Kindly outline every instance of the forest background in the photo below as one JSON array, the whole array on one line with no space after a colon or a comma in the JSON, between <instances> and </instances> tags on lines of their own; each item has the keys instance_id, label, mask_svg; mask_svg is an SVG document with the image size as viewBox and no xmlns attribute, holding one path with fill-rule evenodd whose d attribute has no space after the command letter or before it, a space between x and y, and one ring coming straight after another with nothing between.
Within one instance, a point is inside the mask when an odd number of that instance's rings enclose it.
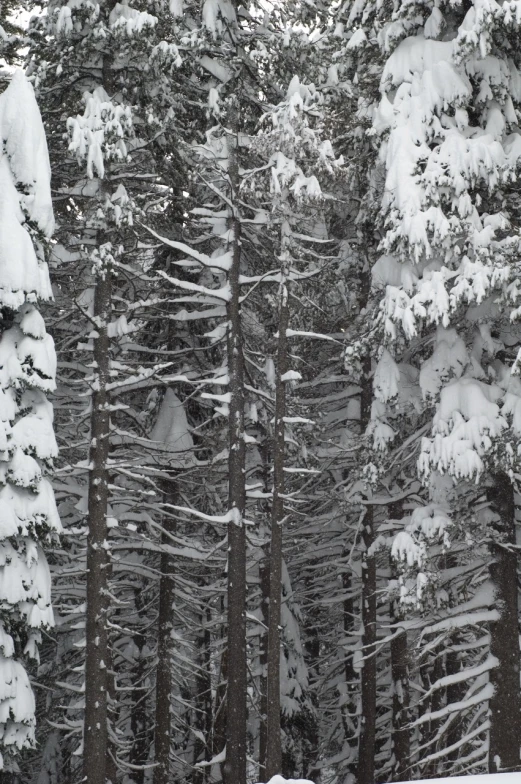
<instances>
[{"instance_id":1,"label":"forest background","mask_svg":"<svg viewBox=\"0 0 521 784\"><path fill-rule=\"evenodd\" d=\"M521 96L519 0L288 1L188 0L53 0L39 7L11 2L1 5L5 90L0 96L0 567L0 740L2 784L149 784L266 781L275 773L309 778L318 784L359 784L520 769L521 713L518 587L521 510L520 241Z\"/></svg>"}]
</instances>

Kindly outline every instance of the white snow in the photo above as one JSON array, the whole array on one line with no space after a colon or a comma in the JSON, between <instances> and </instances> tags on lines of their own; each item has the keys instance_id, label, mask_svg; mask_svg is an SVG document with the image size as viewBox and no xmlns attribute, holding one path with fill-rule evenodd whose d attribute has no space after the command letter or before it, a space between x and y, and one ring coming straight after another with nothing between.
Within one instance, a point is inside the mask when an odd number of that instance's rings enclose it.
<instances>
[{"instance_id":1,"label":"white snow","mask_svg":"<svg viewBox=\"0 0 521 784\"><path fill-rule=\"evenodd\" d=\"M154 27L158 21L157 17L153 16L149 13L131 8L127 4L116 3L111 12L109 18L109 24L114 28L120 28L124 29L127 35L140 34L146 27Z\"/></svg>"},{"instance_id":2,"label":"white snow","mask_svg":"<svg viewBox=\"0 0 521 784\"><path fill-rule=\"evenodd\" d=\"M275 775L265 784L314 784L310 780L304 779L286 779L279 775Z\"/></svg>"},{"instance_id":3,"label":"white snow","mask_svg":"<svg viewBox=\"0 0 521 784\"><path fill-rule=\"evenodd\" d=\"M0 125L3 143L0 153L0 304L14 311L14 323L3 330L0 337L0 603L5 616L12 615L14 624L23 622L28 631L23 654L38 659L39 628L53 626L49 566L39 540L48 531L61 532L61 526L51 485L44 475L58 451L53 429L53 410L44 393L55 388L56 359L53 341L35 304L38 299L49 299L52 295L43 249L33 239L35 228L49 238L54 226L50 186L50 168L43 126L32 88L21 72L15 72L9 86L0 96ZM0 624L0 745L21 748L34 745L35 703L28 677L12 639Z\"/></svg>"},{"instance_id":4,"label":"white snow","mask_svg":"<svg viewBox=\"0 0 521 784\"><path fill-rule=\"evenodd\" d=\"M157 442L162 449L176 455L172 458L173 464L179 467L188 465L194 460L193 451L193 439L190 433L185 409L182 402L170 387L165 393L156 422L150 436L151 440Z\"/></svg>"},{"instance_id":5,"label":"white snow","mask_svg":"<svg viewBox=\"0 0 521 784\"><path fill-rule=\"evenodd\" d=\"M235 11L231 0L205 0L202 9L202 18L204 26L214 35L223 31L226 23L235 23Z\"/></svg>"},{"instance_id":6,"label":"white snow","mask_svg":"<svg viewBox=\"0 0 521 784\"><path fill-rule=\"evenodd\" d=\"M22 205L22 196L16 189L14 177L7 155L3 154L0 159L0 303L15 310L23 304L28 294L34 294L43 299L50 299L52 294L46 265L38 260L31 238L24 225L25 220ZM0 112L2 103L0 95Z\"/></svg>"},{"instance_id":7,"label":"white snow","mask_svg":"<svg viewBox=\"0 0 521 784\"><path fill-rule=\"evenodd\" d=\"M104 175L104 160L125 160L127 156L127 147L124 139L132 134L132 120L130 107L112 102L103 87L96 87L92 93L85 92L83 97L85 105L84 114L66 120L70 138L69 150L76 153L79 160L86 159L87 172L88 178L92 178L97 174L102 179Z\"/></svg>"},{"instance_id":8,"label":"white snow","mask_svg":"<svg viewBox=\"0 0 521 784\"><path fill-rule=\"evenodd\" d=\"M31 220L35 222L46 236L51 236L54 229L54 222L50 186L51 172L44 129L32 86L28 81L22 71L16 70L13 75L10 84L0 96L0 126L4 143L4 152L7 156L15 184L23 185L28 191L27 195L20 194L20 202Z\"/></svg>"},{"instance_id":9,"label":"white snow","mask_svg":"<svg viewBox=\"0 0 521 784\"><path fill-rule=\"evenodd\" d=\"M507 420L502 414L498 402L502 393L499 388L468 377L464 377L447 384L441 391L439 407L433 421L433 439L422 438L422 451L419 461L419 472L428 473L432 466L441 473L448 471L452 476L478 480L484 466L482 457L491 449L493 441L507 428Z\"/></svg>"}]
</instances>

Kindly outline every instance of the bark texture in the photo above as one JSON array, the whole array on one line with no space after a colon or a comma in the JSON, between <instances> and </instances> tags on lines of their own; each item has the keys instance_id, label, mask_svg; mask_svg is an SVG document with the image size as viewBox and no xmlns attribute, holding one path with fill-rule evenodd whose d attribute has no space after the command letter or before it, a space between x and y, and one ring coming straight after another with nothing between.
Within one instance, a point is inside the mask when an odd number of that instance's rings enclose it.
<instances>
[{"instance_id":1,"label":"bark texture","mask_svg":"<svg viewBox=\"0 0 521 784\"><path fill-rule=\"evenodd\" d=\"M375 768L376 716L377 711L376 700L376 678L377 674L376 657L376 609L376 557L369 552L375 540L373 507L368 504L363 522L362 535L362 569L361 573L362 583L361 602L362 640L364 663L361 673L361 709L358 758L358 784L374 784ZM371 365L371 357L368 353L363 360L361 390L361 410L360 414L361 432L365 432L370 419L373 396ZM361 298L364 308L368 303L370 288L369 261L366 269L362 277L361 286Z\"/></svg>"},{"instance_id":2,"label":"bark texture","mask_svg":"<svg viewBox=\"0 0 521 784\"><path fill-rule=\"evenodd\" d=\"M153 784L168 784L170 779L171 718L172 666L172 644L173 612L175 581L175 566L173 557L163 550L160 563L161 575L159 587L158 636L158 659L156 675L155 734L155 766L153 774ZM162 545L171 544L170 534L175 533L175 521L170 515L166 515L163 520ZM164 495L166 504L175 504L177 497L174 482L168 482Z\"/></svg>"},{"instance_id":3,"label":"bark texture","mask_svg":"<svg viewBox=\"0 0 521 784\"><path fill-rule=\"evenodd\" d=\"M516 544L514 491L508 475L501 474L494 477L494 483L487 493L491 508L497 517L494 526L496 530L496 539L490 546L492 560L490 574L495 590L494 606L500 613L499 620L490 624L491 641L490 645L491 655L497 658L499 664L489 673L494 689L494 694L489 703L490 723L489 772L495 772L520 769L519 753L521 738L521 696L519 688L519 661L520 657L518 619L517 556L516 549L508 549Z\"/></svg>"},{"instance_id":4,"label":"bark texture","mask_svg":"<svg viewBox=\"0 0 521 784\"><path fill-rule=\"evenodd\" d=\"M409 679L407 633L401 630L391 641L391 671L393 687L392 713L393 751L393 781L405 781L409 778L407 774L410 763L410 747L408 723L409 717ZM394 623L399 620L396 614Z\"/></svg>"},{"instance_id":5,"label":"bark texture","mask_svg":"<svg viewBox=\"0 0 521 784\"><path fill-rule=\"evenodd\" d=\"M244 367L239 278L241 259L241 224L238 216L234 211L229 220L232 233L232 261L229 277L231 295L227 305L228 325L227 348L230 398L229 409L229 508L233 514L228 525L228 579L227 583L228 619L228 677L226 711L226 760L223 771L226 784L246 784L247 673L246 660L246 543L244 521L246 495L245 486L244 397ZM230 141L229 179L231 187L231 205L238 203L239 170L236 147ZM239 127L238 112L238 98L236 95L230 113L230 125L237 136Z\"/></svg>"},{"instance_id":6,"label":"bark texture","mask_svg":"<svg viewBox=\"0 0 521 784\"><path fill-rule=\"evenodd\" d=\"M410 693L409 686L409 660L407 632L400 628L401 613L398 600L391 601L390 612L391 622L393 626L392 632L397 635L392 638L390 647L391 659L392 699L392 744L393 754L392 781L404 781L408 779L408 771L410 764L410 739L408 726L409 720ZM403 519L403 500L388 505L389 519ZM391 558L390 571L392 576L396 578L396 565Z\"/></svg>"},{"instance_id":7,"label":"bark texture","mask_svg":"<svg viewBox=\"0 0 521 784\"><path fill-rule=\"evenodd\" d=\"M106 784L106 768L108 749L108 669L110 658L108 648L107 621L108 599L108 569L109 559L107 546L108 470L110 423L108 386L109 378L109 340L107 328L111 305L111 274L109 268L99 273L95 289L94 308L98 336L93 339L93 358L97 372L97 378L92 397L90 464L88 503L86 645L84 743L84 779L87 784Z\"/></svg>"},{"instance_id":8,"label":"bark texture","mask_svg":"<svg viewBox=\"0 0 521 784\"><path fill-rule=\"evenodd\" d=\"M274 449L273 458L274 472L270 546L269 607L267 669L267 734L266 777L267 781L282 770L280 679L280 638L282 571L282 528L284 517L285 413L286 415L286 383L283 378L288 369L287 331L289 318L288 290L284 272L280 286L276 386L275 395Z\"/></svg>"},{"instance_id":9,"label":"bark texture","mask_svg":"<svg viewBox=\"0 0 521 784\"><path fill-rule=\"evenodd\" d=\"M368 507L364 521L364 526L362 537L364 548L362 564L362 619L363 631L362 640L364 659L364 665L361 672L361 721L359 743L358 784L374 784L375 764L376 718L376 657L375 653L376 637L376 560L374 556L368 556L367 553L374 541L374 519L372 507Z\"/></svg>"}]
</instances>

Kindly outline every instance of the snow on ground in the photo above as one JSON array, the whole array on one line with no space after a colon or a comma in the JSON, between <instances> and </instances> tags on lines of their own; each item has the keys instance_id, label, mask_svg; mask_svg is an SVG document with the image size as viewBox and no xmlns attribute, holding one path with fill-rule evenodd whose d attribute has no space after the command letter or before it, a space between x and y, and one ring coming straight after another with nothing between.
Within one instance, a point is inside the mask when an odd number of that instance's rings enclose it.
<instances>
[{"instance_id":1,"label":"snow on ground","mask_svg":"<svg viewBox=\"0 0 521 784\"><path fill-rule=\"evenodd\" d=\"M286 779L279 775L274 775L267 784L312 784L314 783L306 779ZM508 781L506 784L510 784Z\"/></svg>"}]
</instances>

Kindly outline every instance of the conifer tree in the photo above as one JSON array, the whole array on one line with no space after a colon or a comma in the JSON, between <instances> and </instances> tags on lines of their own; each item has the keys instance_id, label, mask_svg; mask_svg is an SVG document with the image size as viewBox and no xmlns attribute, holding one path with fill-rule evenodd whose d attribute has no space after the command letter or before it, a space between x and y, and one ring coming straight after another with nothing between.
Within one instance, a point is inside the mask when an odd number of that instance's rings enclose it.
<instances>
[{"instance_id":1,"label":"conifer tree","mask_svg":"<svg viewBox=\"0 0 521 784\"><path fill-rule=\"evenodd\" d=\"M38 661L41 632L53 626L50 575L45 552L61 529L52 487L48 477L57 454L57 445L53 430L53 409L46 395L55 389L56 358L52 338L47 332L37 304L53 297L46 258L54 225L50 186L50 167L42 121L32 88L21 71L16 71L0 99L0 124L3 139L0 163L2 194L0 209L0 293L2 320L0 344L2 413L0 502L2 510L0 555L2 619L1 623L0 770L16 769L16 756L35 744L35 701L29 677Z\"/></svg>"},{"instance_id":2,"label":"conifer tree","mask_svg":"<svg viewBox=\"0 0 521 784\"><path fill-rule=\"evenodd\" d=\"M517 209L509 198L518 163L516 122L518 102L516 57L510 45L519 21L506 7L483 8L477 5L423 8L417 17L401 8L390 14L376 6L353 4L348 22L359 24L347 47L360 53L360 62L380 76L379 92L364 94L360 110L369 114L379 156L374 165L374 183L380 196L381 256L375 266L383 292L376 325L385 348L380 349L374 387L381 405L373 409L374 426L387 441L394 439L387 420L398 392L405 358L416 365L425 409L432 412L432 435L422 440L418 468L428 486L431 503L451 506L464 494L468 502L471 483L483 476L488 486L489 516L482 517L490 543L491 561L489 606L496 605L498 616L490 625L491 642L490 681L489 770L510 769L519 766L519 688L504 690L506 682L517 680L518 645L514 643L517 594L513 581L515 565L507 544L512 541L513 491L510 485L517 452L515 364L507 359L516 341L504 333L507 319L515 320L516 296L510 282L515 274L517 240L510 223ZM433 538L447 526L447 517L426 508ZM430 332L433 349L426 355L422 338ZM471 503L480 504L483 499L478 489ZM458 535L471 535L468 521Z\"/></svg>"}]
</instances>

